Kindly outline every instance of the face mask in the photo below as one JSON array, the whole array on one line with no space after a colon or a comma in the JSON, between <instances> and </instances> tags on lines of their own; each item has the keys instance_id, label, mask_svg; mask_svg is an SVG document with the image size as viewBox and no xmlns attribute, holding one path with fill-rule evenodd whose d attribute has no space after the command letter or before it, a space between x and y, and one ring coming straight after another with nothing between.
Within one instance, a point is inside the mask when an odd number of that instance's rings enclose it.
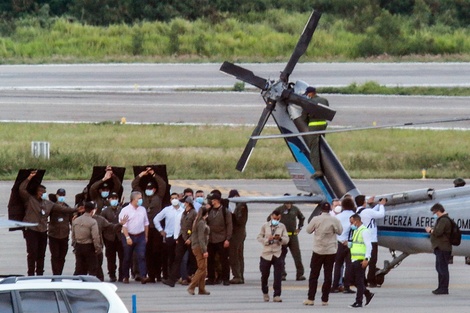
<instances>
[{"instance_id":1,"label":"face mask","mask_svg":"<svg viewBox=\"0 0 470 313\"><path fill-rule=\"evenodd\" d=\"M147 196L152 196L154 193L153 189L147 189L146 188L145 193Z\"/></svg>"},{"instance_id":2,"label":"face mask","mask_svg":"<svg viewBox=\"0 0 470 313\"><path fill-rule=\"evenodd\" d=\"M101 194L102 198L107 198L109 195L109 191L102 191Z\"/></svg>"},{"instance_id":3,"label":"face mask","mask_svg":"<svg viewBox=\"0 0 470 313\"><path fill-rule=\"evenodd\" d=\"M143 200L141 199L139 199L137 203L138 206L142 206Z\"/></svg>"},{"instance_id":4,"label":"face mask","mask_svg":"<svg viewBox=\"0 0 470 313\"><path fill-rule=\"evenodd\" d=\"M204 198L202 197L198 197L194 200L197 202L201 204L205 203L204 202Z\"/></svg>"},{"instance_id":5,"label":"face mask","mask_svg":"<svg viewBox=\"0 0 470 313\"><path fill-rule=\"evenodd\" d=\"M114 207L118 205L118 200L116 199L112 199L114 200L110 200L110 205Z\"/></svg>"},{"instance_id":6,"label":"face mask","mask_svg":"<svg viewBox=\"0 0 470 313\"><path fill-rule=\"evenodd\" d=\"M355 225L351 225L351 229L353 230L357 230L357 226Z\"/></svg>"},{"instance_id":7,"label":"face mask","mask_svg":"<svg viewBox=\"0 0 470 313\"><path fill-rule=\"evenodd\" d=\"M47 193L43 193L41 198L44 200L47 200L48 198L48 194Z\"/></svg>"},{"instance_id":8,"label":"face mask","mask_svg":"<svg viewBox=\"0 0 470 313\"><path fill-rule=\"evenodd\" d=\"M271 220L271 224L274 226L278 226L279 224L279 220Z\"/></svg>"},{"instance_id":9,"label":"face mask","mask_svg":"<svg viewBox=\"0 0 470 313\"><path fill-rule=\"evenodd\" d=\"M437 214L434 214L433 217L435 219L439 218L438 217Z\"/></svg>"},{"instance_id":10,"label":"face mask","mask_svg":"<svg viewBox=\"0 0 470 313\"><path fill-rule=\"evenodd\" d=\"M65 202L65 196L59 196L57 200L57 201L62 203Z\"/></svg>"},{"instance_id":11,"label":"face mask","mask_svg":"<svg viewBox=\"0 0 470 313\"><path fill-rule=\"evenodd\" d=\"M180 202L179 201L178 199L172 199L171 202L172 205L176 207L177 206L178 206Z\"/></svg>"}]
</instances>

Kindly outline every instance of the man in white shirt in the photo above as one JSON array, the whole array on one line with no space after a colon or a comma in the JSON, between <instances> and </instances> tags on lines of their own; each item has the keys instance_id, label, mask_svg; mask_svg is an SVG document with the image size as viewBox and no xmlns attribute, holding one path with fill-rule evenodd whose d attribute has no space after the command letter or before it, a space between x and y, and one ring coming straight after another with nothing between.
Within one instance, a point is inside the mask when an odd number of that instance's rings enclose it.
<instances>
[{"instance_id":1,"label":"man in white shirt","mask_svg":"<svg viewBox=\"0 0 470 313\"><path fill-rule=\"evenodd\" d=\"M337 236L338 244L338 250L336 254L335 260L333 282L331 293L335 293L339 292L340 282L341 277L343 277L343 264L345 269L344 274L344 279L343 284L344 288L343 293L355 293L350 288L352 283L351 278L351 257L348 245L350 238L351 227L350 229L350 217L355 213L355 202L349 197L343 199L341 203L342 212L334 216L341 221L340 222L343 228L343 232Z\"/></svg>"},{"instance_id":2,"label":"man in white shirt","mask_svg":"<svg viewBox=\"0 0 470 313\"><path fill-rule=\"evenodd\" d=\"M167 249L168 267L171 267L174 261L175 257L176 239L178 238L181 228L181 217L184 210L180 202L178 193L172 193L170 196L171 205L166 207L156 215L153 221L156 228L162 236ZM165 220L165 227L163 228L161 224L161 220Z\"/></svg>"},{"instance_id":3,"label":"man in white shirt","mask_svg":"<svg viewBox=\"0 0 470 313\"><path fill-rule=\"evenodd\" d=\"M372 250L372 254L368 264L367 282L369 287L377 287L376 276L375 277L376 270L376 266L378 255L378 244L377 229L376 220L379 219L384 218L385 214L385 210L384 206L387 201L387 198L381 198L378 204L372 208L366 205L372 205L374 203L375 197L373 196L368 199L366 204L366 197L363 195L358 195L355 199L357 207L357 212L360 216L363 224L369 229L371 234Z\"/></svg>"}]
</instances>

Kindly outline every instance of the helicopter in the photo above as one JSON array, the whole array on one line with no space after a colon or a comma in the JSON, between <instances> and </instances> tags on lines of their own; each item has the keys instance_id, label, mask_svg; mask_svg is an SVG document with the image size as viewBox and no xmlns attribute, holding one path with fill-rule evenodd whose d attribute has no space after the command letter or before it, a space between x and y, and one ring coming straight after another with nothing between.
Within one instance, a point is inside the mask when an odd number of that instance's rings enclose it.
<instances>
[{"instance_id":1,"label":"helicopter","mask_svg":"<svg viewBox=\"0 0 470 313\"><path fill-rule=\"evenodd\" d=\"M332 109L304 96L305 90L309 85L303 81L289 82L289 78L300 58L306 51L320 19L322 12L313 10L292 54L284 69L276 81L257 76L251 71L226 61L220 66L220 71L259 88L265 105L259 120L236 166L236 170L243 171L259 139L283 138L296 162L287 163L287 167L296 187L307 194L293 196L263 197L239 197L229 199L233 202L270 203L314 203L331 202L335 198L340 199L347 194L355 197L361 193L323 136L319 137L320 155L323 175L318 177L313 175L317 170L310 160L310 149L305 139L305 135L321 135L327 133L351 130L329 130L309 132L306 123L301 123L295 113L301 110L313 115L317 118L332 121L336 112ZM440 202L462 231L462 243L453 249L453 256L470 256L470 215L467 210L470 205L470 186L463 187L438 190L430 188L376 195L376 199L386 198L385 217L376 221L378 230L378 245L389 249L392 257L391 261L385 261L382 269L377 268L376 275L377 283L382 284L386 275L410 255L421 253L433 253L428 233L424 230L426 226L433 227L435 222L430 211L433 204ZM260 135L267 121L272 116L281 134L265 136ZM461 118L452 120L431 121L426 123L436 123L469 120L470 118ZM423 123L404 123L406 124L388 125L382 127L409 126ZM366 127L352 130L370 129L379 127ZM313 212L319 214L319 205Z\"/></svg>"}]
</instances>

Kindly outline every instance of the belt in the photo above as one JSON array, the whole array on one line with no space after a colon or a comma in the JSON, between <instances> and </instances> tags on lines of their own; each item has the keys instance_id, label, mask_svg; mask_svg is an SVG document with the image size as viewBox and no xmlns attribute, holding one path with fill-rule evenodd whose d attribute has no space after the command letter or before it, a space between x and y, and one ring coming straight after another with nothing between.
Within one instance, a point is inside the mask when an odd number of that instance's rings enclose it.
<instances>
[{"instance_id":1,"label":"belt","mask_svg":"<svg viewBox=\"0 0 470 313\"><path fill-rule=\"evenodd\" d=\"M325 121L311 121L313 122L309 122L308 126L322 126L327 125L327 122Z\"/></svg>"},{"instance_id":2,"label":"belt","mask_svg":"<svg viewBox=\"0 0 470 313\"><path fill-rule=\"evenodd\" d=\"M144 234L146 232L140 232L142 233L133 234L129 233L129 236L140 236Z\"/></svg>"},{"instance_id":3,"label":"belt","mask_svg":"<svg viewBox=\"0 0 470 313\"><path fill-rule=\"evenodd\" d=\"M296 235L299 233L295 232L287 232L288 236Z\"/></svg>"}]
</instances>

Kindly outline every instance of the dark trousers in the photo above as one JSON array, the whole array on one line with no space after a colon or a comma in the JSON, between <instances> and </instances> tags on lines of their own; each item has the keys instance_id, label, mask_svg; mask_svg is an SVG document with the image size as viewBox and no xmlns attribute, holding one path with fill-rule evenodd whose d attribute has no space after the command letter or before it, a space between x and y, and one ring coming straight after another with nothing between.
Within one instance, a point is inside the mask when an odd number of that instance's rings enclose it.
<instances>
[{"instance_id":1,"label":"dark trousers","mask_svg":"<svg viewBox=\"0 0 470 313\"><path fill-rule=\"evenodd\" d=\"M108 274L110 278L116 278L116 270L118 270L118 277L121 282L123 278L123 269L122 269L124 253L123 252L123 246L121 240L117 238L112 241L104 239L106 249L105 256L106 254ZM117 265L117 258L119 261L119 268Z\"/></svg>"},{"instance_id":2,"label":"dark trousers","mask_svg":"<svg viewBox=\"0 0 470 313\"><path fill-rule=\"evenodd\" d=\"M232 272L233 277L239 279L244 280L244 244L245 236L240 237L235 235L230 239L229 254L229 261Z\"/></svg>"},{"instance_id":3,"label":"dark trousers","mask_svg":"<svg viewBox=\"0 0 470 313\"><path fill-rule=\"evenodd\" d=\"M166 237L165 240L164 244L166 251L167 261L166 259L167 265L167 266L166 270L168 274L167 274L169 279L171 274L171 269L175 259L176 247L176 240L172 237Z\"/></svg>"},{"instance_id":4,"label":"dark trousers","mask_svg":"<svg viewBox=\"0 0 470 313\"><path fill-rule=\"evenodd\" d=\"M357 291L356 294L356 303L362 304L363 299L364 295L368 296L370 295L370 291L366 288L365 281L365 268L362 267L362 260L358 261L353 261L351 266L352 280L353 281Z\"/></svg>"},{"instance_id":5,"label":"dark trousers","mask_svg":"<svg viewBox=\"0 0 470 313\"><path fill-rule=\"evenodd\" d=\"M65 262L65 258L67 254L69 245L69 237L63 238L57 238L49 236L49 248L51 255L51 266L53 275L62 275L63 270Z\"/></svg>"},{"instance_id":6,"label":"dark trousers","mask_svg":"<svg viewBox=\"0 0 470 313\"><path fill-rule=\"evenodd\" d=\"M224 247L224 241L217 243L209 243L207 248L209 256L208 257L208 279L214 281L215 281L216 263L216 258L215 260L216 253L219 257L219 261L221 265L222 269L221 277L217 278L224 281L229 280L230 271L229 256L229 249Z\"/></svg>"},{"instance_id":7,"label":"dark trousers","mask_svg":"<svg viewBox=\"0 0 470 313\"><path fill-rule=\"evenodd\" d=\"M289 249L293 257L296 269L296 278L300 278L299 277L304 275L304 269L301 258L301 254L300 249L298 237L297 235L291 235L293 236L289 236L289 241L287 245L283 245L282 248L282 252L281 257L284 261L283 274L284 278L287 274L285 270L285 261L288 250Z\"/></svg>"},{"instance_id":8,"label":"dark trousers","mask_svg":"<svg viewBox=\"0 0 470 313\"><path fill-rule=\"evenodd\" d=\"M187 246L187 250L188 249L184 254L183 259L181 263L181 270L180 268L182 280L183 279L187 279L188 280L190 276L194 275L197 269L197 262L196 258L194 254L191 250L191 245Z\"/></svg>"},{"instance_id":9,"label":"dark trousers","mask_svg":"<svg viewBox=\"0 0 470 313\"><path fill-rule=\"evenodd\" d=\"M331 289L332 283L332 279L333 267L336 255L332 254L324 255L313 252L312 255L310 265L311 273L310 271L309 282L308 299L314 301L316 292L318 284L318 280L322 266L324 273L324 281L322 287L322 295L321 300L324 302L328 302L329 298L329 294Z\"/></svg>"},{"instance_id":10,"label":"dark trousers","mask_svg":"<svg viewBox=\"0 0 470 313\"><path fill-rule=\"evenodd\" d=\"M334 273L332 289L336 289L339 287L339 283L343 273L342 272L343 265L345 265L343 286L344 285L345 289L349 289L351 285L351 260L350 249L346 246L341 243L338 243L338 249L335 258Z\"/></svg>"},{"instance_id":11,"label":"dark trousers","mask_svg":"<svg viewBox=\"0 0 470 313\"><path fill-rule=\"evenodd\" d=\"M181 271L183 259L187 251L189 251L191 255L192 253L191 246L185 244L184 239L180 236L175 244L175 250L173 263L170 265L169 279L175 282L181 277L184 279L188 279L187 274L188 273L187 268L187 264L185 264L186 266L185 275L181 275L182 271ZM187 277L182 277L185 276Z\"/></svg>"},{"instance_id":12,"label":"dark trousers","mask_svg":"<svg viewBox=\"0 0 470 313\"><path fill-rule=\"evenodd\" d=\"M28 276L34 276L35 274L39 276L43 275L44 271L44 265L45 255L47 244L47 236L46 232L38 232L30 229L26 229L23 234L26 241L27 255Z\"/></svg>"},{"instance_id":13,"label":"dark trousers","mask_svg":"<svg viewBox=\"0 0 470 313\"><path fill-rule=\"evenodd\" d=\"M146 262L148 271L148 275L150 279L155 279L160 281L162 276L166 279L168 276L168 272L167 251L166 247L163 242L163 238L156 228L150 227L148 235L148 241L146 247Z\"/></svg>"},{"instance_id":14,"label":"dark trousers","mask_svg":"<svg viewBox=\"0 0 470 313\"><path fill-rule=\"evenodd\" d=\"M369 261L368 266L367 283L369 284L376 285L376 266L378 259L378 243L376 242L372 242L372 246L371 257Z\"/></svg>"},{"instance_id":15,"label":"dark trousers","mask_svg":"<svg viewBox=\"0 0 470 313\"><path fill-rule=\"evenodd\" d=\"M433 250L436 257L435 267L438 274L438 286L437 290L440 291L444 292L448 292L449 280L450 278L448 266L450 257L451 257L451 251L445 251L441 250L437 248Z\"/></svg>"},{"instance_id":16,"label":"dark trousers","mask_svg":"<svg viewBox=\"0 0 470 313\"><path fill-rule=\"evenodd\" d=\"M317 171L323 171L321 161L320 139L320 135L308 135L308 136L304 136L305 139L307 137L307 143L309 147L310 151L310 161L316 172ZM326 125L324 126L309 126L308 129L310 131L319 131L324 130L326 129Z\"/></svg>"},{"instance_id":17,"label":"dark trousers","mask_svg":"<svg viewBox=\"0 0 470 313\"><path fill-rule=\"evenodd\" d=\"M124 278L129 278L129 273L131 265L133 253L136 252L137 261L141 277L146 277L147 273L147 269L146 265L145 256L146 242L144 233L137 235L129 235L132 240L132 245L128 245L123 234L122 237L122 242L124 253L123 272Z\"/></svg>"},{"instance_id":18,"label":"dark trousers","mask_svg":"<svg viewBox=\"0 0 470 313\"><path fill-rule=\"evenodd\" d=\"M102 281L104 281L104 274L102 268L104 257L103 253L99 253L98 255L97 253L97 273L96 277Z\"/></svg>"},{"instance_id":19,"label":"dark trousers","mask_svg":"<svg viewBox=\"0 0 470 313\"><path fill-rule=\"evenodd\" d=\"M277 258L274 255L271 260L267 260L261 257L260 258L260 265L261 279L261 287L263 294L268 294L269 290L268 284L268 280L270 275L270 269L272 265L274 268L274 274L273 291L274 289L273 297L281 296L282 280L282 271L284 263L281 257Z\"/></svg>"},{"instance_id":20,"label":"dark trousers","mask_svg":"<svg viewBox=\"0 0 470 313\"><path fill-rule=\"evenodd\" d=\"M98 276L98 259L95 253L95 249L93 243L87 244L80 244L76 243L75 246L75 255L76 259L75 270L74 275L89 275Z\"/></svg>"}]
</instances>

